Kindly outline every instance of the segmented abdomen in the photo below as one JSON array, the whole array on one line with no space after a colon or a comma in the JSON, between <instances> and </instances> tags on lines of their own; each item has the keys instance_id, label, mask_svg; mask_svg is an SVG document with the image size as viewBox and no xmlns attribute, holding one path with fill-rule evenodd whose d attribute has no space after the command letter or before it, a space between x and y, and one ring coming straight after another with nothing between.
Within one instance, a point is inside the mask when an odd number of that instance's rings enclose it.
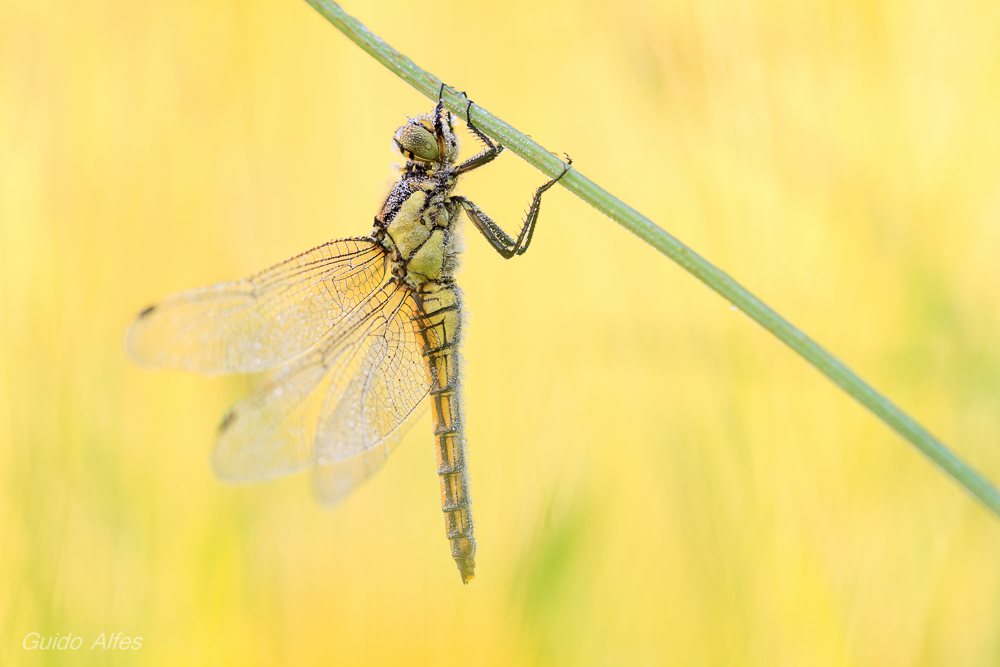
<instances>
[{"instance_id":1,"label":"segmented abdomen","mask_svg":"<svg viewBox=\"0 0 1000 667\"><path fill-rule=\"evenodd\" d=\"M418 291L424 312L415 325L423 346L423 353L430 377L430 393L434 423L434 434L444 516L447 536L451 544L452 553L464 582L470 581L474 576L476 545L474 535L465 452L465 441L463 429L464 413L461 398L459 348L461 333L461 294L453 283L443 284L431 281L421 285Z\"/></svg>"}]
</instances>

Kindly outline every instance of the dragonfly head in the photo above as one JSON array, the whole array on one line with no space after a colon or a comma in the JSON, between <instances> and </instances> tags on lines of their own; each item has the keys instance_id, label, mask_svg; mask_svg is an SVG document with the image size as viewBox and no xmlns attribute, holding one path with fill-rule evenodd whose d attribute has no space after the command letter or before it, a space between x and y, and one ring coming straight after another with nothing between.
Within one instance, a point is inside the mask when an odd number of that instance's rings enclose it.
<instances>
[{"instance_id":1,"label":"dragonfly head","mask_svg":"<svg viewBox=\"0 0 1000 667\"><path fill-rule=\"evenodd\" d=\"M423 114L415 118L411 118L407 124L400 127L394 135L394 142L399 151L408 159L412 161L427 163L453 161L457 150L457 141L450 125L450 112L446 122L442 125L442 136L438 137L435 131L433 114Z\"/></svg>"},{"instance_id":2,"label":"dragonfly head","mask_svg":"<svg viewBox=\"0 0 1000 667\"><path fill-rule=\"evenodd\" d=\"M437 140L432 130L427 129L423 124L412 121L398 129L394 136L394 142L401 153L407 158L411 160L426 162L438 161L440 153Z\"/></svg>"}]
</instances>

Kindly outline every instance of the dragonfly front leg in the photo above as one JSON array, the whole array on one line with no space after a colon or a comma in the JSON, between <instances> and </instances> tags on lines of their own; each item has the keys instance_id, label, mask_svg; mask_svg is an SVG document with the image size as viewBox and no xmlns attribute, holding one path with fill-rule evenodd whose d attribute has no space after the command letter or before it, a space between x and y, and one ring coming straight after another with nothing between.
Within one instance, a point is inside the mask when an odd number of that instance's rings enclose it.
<instances>
[{"instance_id":1,"label":"dragonfly front leg","mask_svg":"<svg viewBox=\"0 0 1000 667\"><path fill-rule=\"evenodd\" d=\"M494 144L492 140L476 126L471 120L470 113L473 102L467 98L466 120L468 129L469 128L485 147L483 151L465 161L454 169L453 174L457 176L468 172L485 165L497 158L504 151L504 146L498 143Z\"/></svg>"},{"instance_id":2,"label":"dragonfly front leg","mask_svg":"<svg viewBox=\"0 0 1000 667\"><path fill-rule=\"evenodd\" d=\"M567 155L567 163L559 176L542 185L536 190L530 207L517 239L513 239L477 205L464 197L456 196L451 199L460 204L476 227L483 235L494 249L505 259L509 259L516 255L523 255L530 244L539 213L542 194L560 180L568 171L573 162Z\"/></svg>"}]
</instances>

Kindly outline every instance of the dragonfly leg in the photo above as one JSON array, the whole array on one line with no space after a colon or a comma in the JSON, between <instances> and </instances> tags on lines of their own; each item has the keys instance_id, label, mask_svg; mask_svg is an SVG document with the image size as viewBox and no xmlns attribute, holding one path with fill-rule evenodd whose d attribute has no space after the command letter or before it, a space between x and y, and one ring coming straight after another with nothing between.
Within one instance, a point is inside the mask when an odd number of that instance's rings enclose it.
<instances>
[{"instance_id":1,"label":"dragonfly leg","mask_svg":"<svg viewBox=\"0 0 1000 667\"><path fill-rule=\"evenodd\" d=\"M445 110L443 102L443 91L446 85L443 81L439 89L438 100L434 112L434 124L435 134L438 143L439 155L446 155L446 136L444 130L444 118ZM449 128L451 124L449 118Z\"/></svg>"},{"instance_id":2,"label":"dragonfly leg","mask_svg":"<svg viewBox=\"0 0 1000 667\"><path fill-rule=\"evenodd\" d=\"M468 172L485 165L497 158L504 151L504 146L498 143L495 143L472 122L470 114L473 103L466 95L467 102L466 115L466 122L469 129L485 147L482 152L470 158L456 167L452 173L457 176Z\"/></svg>"},{"instance_id":3,"label":"dragonfly leg","mask_svg":"<svg viewBox=\"0 0 1000 667\"><path fill-rule=\"evenodd\" d=\"M542 194L548 190L566 174L572 165L572 161L567 155L567 163L559 176L542 185L536 190L527 215L517 239L513 239L477 205L464 197L457 196L452 199L460 204L476 227L483 235L493 248L505 259L524 254L530 244L539 213Z\"/></svg>"}]
</instances>

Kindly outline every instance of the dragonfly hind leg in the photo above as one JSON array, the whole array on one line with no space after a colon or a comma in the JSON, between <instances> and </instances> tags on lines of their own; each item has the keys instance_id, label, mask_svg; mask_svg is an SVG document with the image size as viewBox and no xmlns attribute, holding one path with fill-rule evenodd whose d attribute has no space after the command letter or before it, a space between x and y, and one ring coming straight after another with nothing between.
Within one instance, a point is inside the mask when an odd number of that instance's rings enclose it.
<instances>
[{"instance_id":1,"label":"dragonfly hind leg","mask_svg":"<svg viewBox=\"0 0 1000 667\"><path fill-rule=\"evenodd\" d=\"M542 195L565 175L569 170L573 162L567 155L567 161L561 174L541 186L536 190L526 217L517 239L513 239L477 205L464 197L456 196L451 199L460 204L476 227L483 235L493 248L505 259L524 254L530 244L539 213Z\"/></svg>"}]
</instances>

